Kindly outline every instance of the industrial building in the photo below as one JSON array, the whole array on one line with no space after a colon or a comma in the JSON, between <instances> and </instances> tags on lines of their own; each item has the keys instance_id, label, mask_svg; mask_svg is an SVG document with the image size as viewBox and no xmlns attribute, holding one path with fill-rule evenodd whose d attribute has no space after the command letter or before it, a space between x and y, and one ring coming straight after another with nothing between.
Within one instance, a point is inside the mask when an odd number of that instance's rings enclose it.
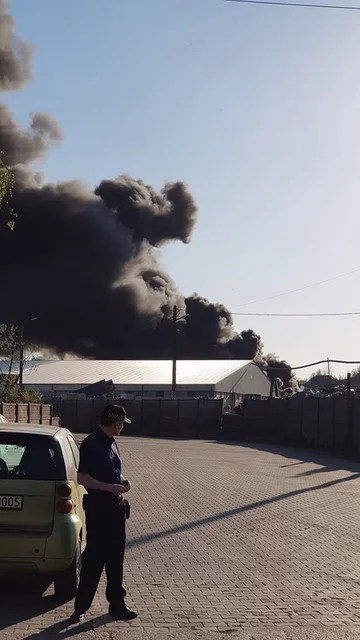
<instances>
[{"instance_id":1,"label":"industrial building","mask_svg":"<svg viewBox=\"0 0 360 640\"><path fill-rule=\"evenodd\" d=\"M81 360L32 361L25 363L23 381L25 390L41 391L43 395L62 395L70 393L89 395L108 395L113 398L172 397L172 361L117 361ZM176 364L176 397L196 397L200 398L226 397L233 393L237 399L247 396L270 397L270 381L264 372L253 361L233 360L191 361L179 360Z\"/></svg>"}]
</instances>

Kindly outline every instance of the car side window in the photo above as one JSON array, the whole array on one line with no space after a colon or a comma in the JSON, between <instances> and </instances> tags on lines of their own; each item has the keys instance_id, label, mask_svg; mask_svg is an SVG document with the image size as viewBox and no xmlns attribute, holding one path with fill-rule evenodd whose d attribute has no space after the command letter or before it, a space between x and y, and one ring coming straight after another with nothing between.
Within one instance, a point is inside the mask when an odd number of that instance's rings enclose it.
<instances>
[{"instance_id":1,"label":"car side window","mask_svg":"<svg viewBox=\"0 0 360 640\"><path fill-rule=\"evenodd\" d=\"M74 440L71 436L67 436L67 439L72 452L75 464L76 469L78 469L79 465L80 457L79 450Z\"/></svg>"}]
</instances>

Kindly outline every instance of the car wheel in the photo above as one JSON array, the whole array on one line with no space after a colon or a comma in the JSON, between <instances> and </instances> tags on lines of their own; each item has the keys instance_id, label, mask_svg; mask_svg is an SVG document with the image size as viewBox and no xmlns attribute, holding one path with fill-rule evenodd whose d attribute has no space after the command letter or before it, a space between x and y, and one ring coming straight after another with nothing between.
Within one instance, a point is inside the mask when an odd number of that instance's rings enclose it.
<instances>
[{"instance_id":1,"label":"car wheel","mask_svg":"<svg viewBox=\"0 0 360 640\"><path fill-rule=\"evenodd\" d=\"M79 541L74 558L69 568L56 576L54 580L55 596L62 601L68 601L75 598L79 582L81 569L81 542Z\"/></svg>"}]
</instances>

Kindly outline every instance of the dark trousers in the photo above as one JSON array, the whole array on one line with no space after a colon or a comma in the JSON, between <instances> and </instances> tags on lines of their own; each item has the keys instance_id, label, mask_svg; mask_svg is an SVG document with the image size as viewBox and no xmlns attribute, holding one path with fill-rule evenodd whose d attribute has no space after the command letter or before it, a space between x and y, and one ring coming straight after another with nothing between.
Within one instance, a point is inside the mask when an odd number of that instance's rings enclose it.
<instances>
[{"instance_id":1,"label":"dark trousers","mask_svg":"<svg viewBox=\"0 0 360 640\"><path fill-rule=\"evenodd\" d=\"M123 586L123 566L126 536L126 528L125 507L123 503L112 507L88 503L85 510L86 514L87 540L86 546L82 559L82 566L78 590L75 602L75 611L85 613L90 607L94 598L104 567L107 580L106 596L111 609L121 608L124 604L125 590Z\"/></svg>"}]
</instances>

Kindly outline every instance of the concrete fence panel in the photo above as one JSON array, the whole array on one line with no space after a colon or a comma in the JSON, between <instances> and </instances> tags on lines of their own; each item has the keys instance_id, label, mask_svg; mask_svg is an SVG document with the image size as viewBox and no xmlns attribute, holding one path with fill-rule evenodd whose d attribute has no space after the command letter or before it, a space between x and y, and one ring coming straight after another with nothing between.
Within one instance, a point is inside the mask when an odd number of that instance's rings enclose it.
<instances>
[{"instance_id":1,"label":"concrete fence panel","mask_svg":"<svg viewBox=\"0 0 360 640\"><path fill-rule=\"evenodd\" d=\"M353 405L352 420L352 430L353 444L356 450L360 452L360 399L354 399Z\"/></svg>"},{"instance_id":2,"label":"concrete fence panel","mask_svg":"<svg viewBox=\"0 0 360 640\"><path fill-rule=\"evenodd\" d=\"M266 401L262 401L265 405L269 404L267 432L271 441L279 441L281 442L286 440L287 421L288 401L284 401L276 399L274 400ZM257 402L256 400L251 402Z\"/></svg>"},{"instance_id":3,"label":"concrete fence panel","mask_svg":"<svg viewBox=\"0 0 360 640\"><path fill-rule=\"evenodd\" d=\"M288 399L287 407L286 428L286 432L285 437L286 441L290 444L301 444L303 441L302 427L303 415L303 398L298 397Z\"/></svg>"},{"instance_id":4,"label":"concrete fence panel","mask_svg":"<svg viewBox=\"0 0 360 640\"><path fill-rule=\"evenodd\" d=\"M319 398L305 397L303 403L303 422L302 431L304 443L305 443L309 446L317 446L319 439Z\"/></svg>"},{"instance_id":5,"label":"concrete fence panel","mask_svg":"<svg viewBox=\"0 0 360 640\"><path fill-rule=\"evenodd\" d=\"M347 396L337 396L335 404L334 429L334 444L335 448L341 448L345 446L347 442L348 436L348 410L349 402Z\"/></svg>"},{"instance_id":6,"label":"concrete fence panel","mask_svg":"<svg viewBox=\"0 0 360 640\"><path fill-rule=\"evenodd\" d=\"M319 400L319 416L318 435L319 433L318 445L325 447L331 447L333 443L334 435L334 422L335 410L336 396L330 398L323 398Z\"/></svg>"},{"instance_id":7,"label":"concrete fence panel","mask_svg":"<svg viewBox=\"0 0 360 640\"><path fill-rule=\"evenodd\" d=\"M37 404L30 404L29 407L28 413L30 418L30 422L34 424L39 423L37 424L41 424L42 420L43 412L43 405Z\"/></svg>"},{"instance_id":8,"label":"concrete fence panel","mask_svg":"<svg viewBox=\"0 0 360 640\"><path fill-rule=\"evenodd\" d=\"M10 422L26 423L50 425L59 425L59 420L54 417L54 413L52 405L46 404L14 403L0 403L0 413Z\"/></svg>"},{"instance_id":9,"label":"concrete fence panel","mask_svg":"<svg viewBox=\"0 0 360 640\"><path fill-rule=\"evenodd\" d=\"M196 434L198 438L218 438L222 419L223 399L217 399L209 400L203 399L198 399L195 407L194 405L194 411L196 411Z\"/></svg>"}]
</instances>

